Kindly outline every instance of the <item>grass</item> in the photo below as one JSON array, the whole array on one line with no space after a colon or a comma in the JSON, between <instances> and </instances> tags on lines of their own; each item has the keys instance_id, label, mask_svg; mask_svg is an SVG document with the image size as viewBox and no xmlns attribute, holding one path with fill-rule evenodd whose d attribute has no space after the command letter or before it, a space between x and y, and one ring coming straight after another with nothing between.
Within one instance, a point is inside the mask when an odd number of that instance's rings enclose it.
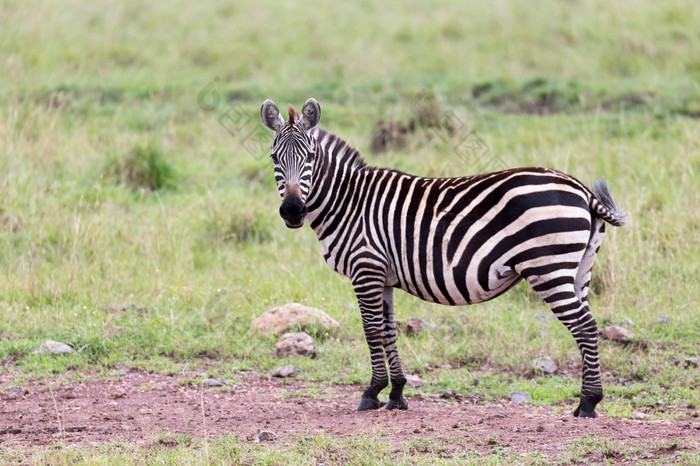
<instances>
[{"instance_id":1,"label":"grass","mask_svg":"<svg viewBox=\"0 0 700 466\"><path fill-rule=\"evenodd\" d=\"M354 465L367 464L387 465L432 464L459 464L482 465L517 464L532 465L625 462L656 464L695 464L699 459L695 444L674 439L662 441L639 440L613 441L589 435L568 443L562 451L551 457L543 456L536 451L520 452L500 446L501 441L496 435L475 446L469 439L462 436L434 436L404 441L389 441L382 432L336 438L326 435L308 436L291 441L288 445L264 442L254 442L231 435L226 435L205 441L195 439L188 435L163 432L145 440L143 448L123 443L116 443L97 447L75 448L60 448L24 451L0 445L0 461L6 464L22 463L63 465L98 464L164 464L168 465L229 464L301 464L338 463Z\"/></svg>"},{"instance_id":2,"label":"grass","mask_svg":"<svg viewBox=\"0 0 700 466\"><path fill-rule=\"evenodd\" d=\"M271 136L260 132L257 109L264 98L299 105L313 94L323 106L322 124L360 147L370 163L433 176L459 175L499 166L541 165L557 168L589 183L603 174L632 222L622 229L610 229L594 269L591 303L597 321L616 324L631 318L637 345L600 344L606 398L599 408L610 416L630 417L636 412L672 417L700 405L697 369L684 367L684 359L699 353L700 169L699 79L700 6L685 0L657 3L639 0L613 6L593 0L570 3L542 1L535 9L511 2L449 4L428 1L405 4L347 3L301 10L278 3L273 10L248 2L157 2L81 3L70 0L58 3L8 1L0 5L0 67L0 342L0 371L12 373L18 383L31 378L70 382L85 372L115 378L128 367L160 372L205 371L202 361L215 358L222 369L266 371L282 363L274 355L275 338L252 331L249 321L271 307L296 300L325 310L342 324L338 333L319 340L320 359L295 361L301 379L343 384L368 383L371 368L350 283L327 268L311 230L287 231L277 214L279 200L266 150ZM461 309L433 306L397 292L398 318L422 317L435 329L398 343L406 368L429 383L415 394L452 390L491 403L516 390L531 391L534 403L559 406L578 396L580 361L573 339L561 324L533 319L547 309L526 286L519 286L496 301ZM408 122L425 91L457 126L450 137L429 126L410 134L404 147L371 156L371 133L379 121ZM122 445L72 452L84 463L113 454L176 462L180 450L138 452ZM486 150L480 159L462 158L454 146L473 129ZM65 356L36 355L32 352L48 337L84 350ZM548 354L562 369L555 377L535 375L530 361ZM221 451L282 462L227 438ZM327 447L348 454L350 443L326 438ZM456 369L431 371L448 362ZM294 448L278 455L302 455Z\"/></svg>"}]
</instances>

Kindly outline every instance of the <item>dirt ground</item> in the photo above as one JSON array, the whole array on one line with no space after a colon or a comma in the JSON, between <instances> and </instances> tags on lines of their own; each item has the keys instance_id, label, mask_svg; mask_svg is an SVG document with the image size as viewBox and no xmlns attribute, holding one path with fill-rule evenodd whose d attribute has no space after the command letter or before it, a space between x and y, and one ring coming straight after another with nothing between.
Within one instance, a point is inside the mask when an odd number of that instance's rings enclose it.
<instances>
[{"instance_id":1,"label":"dirt ground","mask_svg":"<svg viewBox=\"0 0 700 466\"><path fill-rule=\"evenodd\" d=\"M507 402L493 405L474 404L473 400L450 401L434 397L413 396L409 398L409 410L400 412L381 410L358 413L355 409L361 387L345 386L328 387L299 381L262 378L251 373L240 378L247 381L224 387L195 386L181 383L181 376L159 375L133 371L126 373L119 381L90 381L53 389L31 382L20 388L10 386L13 374L0 375L0 442L16 446L46 446L60 441L67 445L93 446L119 441L141 444L160 432L185 433L198 438L232 433L257 442L260 430L271 430L279 436L275 442L295 441L307 436L322 434L341 437L364 432L387 432L394 441L422 438L460 436L467 439L470 449L487 451L493 446L488 441L498 435L498 445L520 452L538 451L544 454L554 454L566 446L567 442L590 434L612 440L690 440L691 444L700 438L700 421L693 412L678 420L643 420L611 419L603 415L596 419L576 419L571 416L573 405L558 413L551 408ZM303 394L308 390L314 391L314 398Z\"/></svg>"}]
</instances>

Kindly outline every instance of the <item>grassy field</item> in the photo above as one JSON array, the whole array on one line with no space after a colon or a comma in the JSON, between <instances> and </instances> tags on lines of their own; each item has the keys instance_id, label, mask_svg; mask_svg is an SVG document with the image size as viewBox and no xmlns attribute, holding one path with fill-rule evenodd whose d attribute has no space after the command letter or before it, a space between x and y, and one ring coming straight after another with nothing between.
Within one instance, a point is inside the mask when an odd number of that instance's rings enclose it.
<instances>
[{"instance_id":1,"label":"grassy field","mask_svg":"<svg viewBox=\"0 0 700 466\"><path fill-rule=\"evenodd\" d=\"M312 230L287 230L280 218L271 164L260 141L259 105L266 98L299 106L311 95L323 106L322 124L362 149L370 163L432 176L461 175L490 168L536 165L558 168L588 183L603 175L632 221L622 229L609 229L594 271L590 306L600 324L633 320L634 345L600 344L606 398L598 410L607 416L632 417L637 413L673 418L700 406L698 370L685 367L684 360L700 354L700 54L700 4L683 0L657 2L637 0L613 5L601 1L483 2L342 2L332 6L298 8L279 1L265 7L250 1L183 2L48 2L11 0L0 3L0 319L0 370L15 375L17 384L34 377L56 385L87 377L117 377L129 368L163 372L197 371L216 358L215 375L235 380L237 369L269 370L281 364L274 356L275 339L252 331L249 321L271 307L295 301L323 309L342 324L333 335L318 335L319 359L293 361L303 379L339 384L368 383L371 367L350 283L327 268ZM415 338L400 338L399 347L407 369L429 382L419 393L461 392L491 403L518 389L532 392L533 403L557 406L578 396L580 361L574 341L561 323L534 319L548 308L524 285L497 300L468 308L435 307L398 293L397 318L421 317L438 328ZM487 151L477 164L458 155L454 135L421 129L409 135L404 148L371 154L371 135L378 122L408 122L424 98L480 140ZM224 462L227 454L264 462L296 461L294 445L287 452L249 451L234 438L222 438L210 452ZM60 357L32 354L46 338L64 342L82 351ZM555 360L565 373L544 378L533 371L530 361L545 354ZM320 439L343 451L364 451L372 438ZM113 453L95 450L81 452L84 461L114 458ZM127 449L118 454L141 461L143 453ZM189 452L203 461L201 445L194 443ZM179 463L177 452L170 452L164 462ZM425 371L449 363L455 370Z\"/></svg>"}]
</instances>

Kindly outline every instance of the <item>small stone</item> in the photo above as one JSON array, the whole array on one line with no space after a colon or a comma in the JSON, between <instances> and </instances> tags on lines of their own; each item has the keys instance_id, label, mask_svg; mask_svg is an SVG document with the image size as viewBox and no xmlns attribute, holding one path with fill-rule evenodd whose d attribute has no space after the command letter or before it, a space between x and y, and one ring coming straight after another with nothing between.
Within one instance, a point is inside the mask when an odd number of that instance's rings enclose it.
<instances>
[{"instance_id":1,"label":"small stone","mask_svg":"<svg viewBox=\"0 0 700 466\"><path fill-rule=\"evenodd\" d=\"M424 331L428 324L422 319L417 317L413 317L406 320L401 320L397 321L397 326L399 330L403 333L408 336L412 336L420 334Z\"/></svg>"},{"instance_id":2,"label":"small stone","mask_svg":"<svg viewBox=\"0 0 700 466\"><path fill-rule=\"evenodd\" d=\"M621 322L621 325L625 327L631 327L635 325L635 324L631 319L627 318L623 318Z\"/></svg>"},{"instance_id":3,"label":"small stone","mask_svg":"<svg viewBox=\"0 0 700 466\"><path fill-rule=\"evenodd\" d=\"M269 333L278 334L293 329L306 328L324 331L335 329L339 327L339 323L324 312L318 309L296 303L291 303L268 310L252 321L252 326L262 331Z\"/></svg>"},{"instance_id":4,"label":"small stone","mask_svg":"<svg viewBox=\"0 0 700 466\"><path fill-rule=\"evenodd\" d=\"M295 369L293 365L289 364L284 366L278 367L271 372L272 377L286 378L295 375Z\"/></svg>"},{"instance_id":5,"label":"small stone","mask_svg":"<svg viewBox=\"0 0 700 466\"><path fill-rule=\"evenodd\" d=\"M301 332L297 333L286 333L281 336L278 342L275 346L277 355L280 358L288 356L294 356L303 357L305 356L316 357L317 353L314 344L313 339L308 334Z\"/></svg>"},{"instance_id":6,"label":"small stone","mask_svg":"<svg viewBox=\"0 0 700 466\"><path fill-rule=\"evenodd\" d=\"M450 391L443 391L440 395L441 398L446 399L452 399L456 397L455 393L454 393Z\"/></svg>"},{"instance_id":7,"label":"small stone","mask_svg":"<svg viewBox=\"0 0 700 466\"><path fill-rule=\"evenodd\" d=\"M667 316L662 315L657 318L656 323L659 324L664 325L670 322L671 318Z\"/></svg>"},{"instance_id":8,"label":"small stone","mask_svg":"<svg viewBox=\"0 0 700 466\"><path fill-rule=\"evenodd\" d=\"M214 378L207 378L202 381L203 385L212 386L225 386L224 382L218 379Z\"/></svg>"},{"instance_id":9,"label":"small stone","mask_svg":"<svg viewBox=\"0 0 700 466\"><path fill-rule=\"evenodd\" d=\"M698 367L700 359L700 358L696 357L689 357L684 359L684 368Z\"/></svg>"},{"instance_id":10,"label":"small stone","mask_svg":"<svg viewBox=\"0 0 700 466\"><path fill-rule=\"evenodd\" d=\"M159 394L159 396L163 397L167 396L167 392L165 391L161 391Z\"/></svg>"},{"instance_id":11,"label":"small stone","mask_svg":"<svg viewBox=\"0 0 700 466\"><path fill-rule=\"evenodd\" d=\"M127 396L127 392L124 388L120 387L118 387L113 390L111 394L113 398L123 398Z\"/></svg>"},{"instance_id":12,"label":"small stone","mask_svg":"<svg viewBox=\"0 0 700 466\"><path fill-rule=\"evenodd\" d=\"M72 353L73 349L69 345L51 340L46 340L35 352L35 354L40 354L48 352L48 353L56 355Z\"/></svg>"},{"instance_id":13,"label":"small stone","mask_svg":"<svg viewBox=\"0 0 700 466\"><path fill-rule=\"evenodd\" d=\"M558 365L548 356L544 356L534 360L532 363L533 366L536 370L541 372L546 375L550 375L555 374L558 369Z\"/></svg>"},{"instance_id":14,"label":"small stone","mask_svg":"<svg viewBox=\"0 0 700 466\"><path fill-rule=\"evenodd\" d=\"M276 440L278 436L275 432L267 430L261 430L258 435L258 437L261 442L266 441L272 441Z\"/></svg>"},{"instance_id":15,"label":"small stone","mask_svg":"<svg viewBox=\"0 0 700 466\"><path fill-rule=\"evenodd\" d=\"M453 369L453 366L450 364L443 364L439 367L444 370L449 370Z\"/></svg>"},{"instance_id":16,"label":"small stone","mask_svg":"<svg viewBox=\"0 0 700 466\"><path fill-rule=\"evenodd\" d=\"M545 430L544 426L542 425L538 425L537 429L535 430L538 432L544 432Z\"/></svg>"},{"instance_id":17,"label":"small stone","mask_svg":"<svg viewBox=\"0 0 700 466\"><path fill-rule=\"evenodd\" d=\"M406 375L406 383L411 387L415 388L419 388L423 386L426 382L416 375Z\"/></svg>"},{"instance_id":18,"label":"small stone","mask_svg":"<svg viewBox=\"0 0 700 466\"><path fill-rule=\"evenodd\" d=\"M622 327L616 326L611 326L603 328L599 332L601 338L610 340L616 342L625 343L630 341L634 336L634 334L628 330Z\"/></svg>"},{"instance_id":19,"label":"small stone","mask_svg":"<svg viewBox=\"0 0 700 466\"><path fill-rule=\"evenodd\" d=\"M526 402L531 400L531 394L528 392L513 392L510 396L510 400L516 403L526 403Z\"/></svg>"},{"instance_id":20,"label":"small stone","mask_svg":"<svg viewBox=\"0 0 700 466\"><path fill-rule=\"evenodd\" d=\"M636 419L646 419L650 417L650 416L644 413L637 411L633 413L633 414Z\"/></svg>"},{"instance_id":21,"label":"small stone","mask_svg":"<svg viewBox=\"0 0 700 466\"><path fill-rule=\"evenodd\" d=\"M472 382L472 386L476 387L477 386L478 386L480 382L478 378L474 378Z\"/></svg>"}]
</instances>

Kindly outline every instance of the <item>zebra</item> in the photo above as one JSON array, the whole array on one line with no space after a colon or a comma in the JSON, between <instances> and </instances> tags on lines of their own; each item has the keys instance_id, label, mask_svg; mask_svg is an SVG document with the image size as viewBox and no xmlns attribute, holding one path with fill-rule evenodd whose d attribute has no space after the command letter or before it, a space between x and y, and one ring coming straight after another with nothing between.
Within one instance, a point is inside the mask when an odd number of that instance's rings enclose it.
<instances>
[{"instance_id":1,"label":"zebra","mask_svg":"<svg viewBox=\"0 0 700 466\"><path fill-rule=\"evenodd\" d=\"M332 269L350 280L357 298L373 370L369 386L363 393L356 410L409 408L402 391L407 380L397 352L393 292L396 287L428 302L450 305L465 305L483 302L499 296L524 278L574 336L582 358L582 385L579 404L573 414L577 417L596 417L595 407L603 398L599 361L597 324L588 307L588 292L593 264L604 237L606 222L621 227L627 220L626 214L616 205L603 178L596 182L591 189L567 174L548 168L518 168L463 177L431 178L410 175L397 170L369 167L358 150L336 135L318 127L322 108L312 97L303 105L301 115L290 105L286 123L277 106L267 99L261 107L261 122L275 134L271 149L275 180L282 200L279 213L288 228L300 228L306 221L318 237L325 260ZM386 405L379 402L378 395L391 381L391 390Z\"/></svg>"}]
</instances>

